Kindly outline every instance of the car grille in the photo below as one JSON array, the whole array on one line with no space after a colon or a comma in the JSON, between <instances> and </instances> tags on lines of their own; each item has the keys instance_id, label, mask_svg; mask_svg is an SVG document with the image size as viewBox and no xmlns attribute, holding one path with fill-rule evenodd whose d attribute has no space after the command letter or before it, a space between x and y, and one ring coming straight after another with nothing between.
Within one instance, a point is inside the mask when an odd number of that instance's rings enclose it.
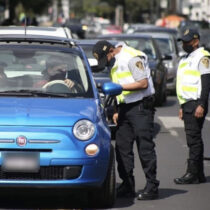
<instances>
[{"instance_id":1,"label":"car grille","mask_svg":"<svg viewBox=\"0 0 210 210\"><path fill-rule=\"evenodd\" d=\"M77 178L80 176L82 167L80 166L41 166L39 172L35 173L14 172L4 172L0 166L0 180L54 180L73 179Z\"/></svg>"}]
</instances>

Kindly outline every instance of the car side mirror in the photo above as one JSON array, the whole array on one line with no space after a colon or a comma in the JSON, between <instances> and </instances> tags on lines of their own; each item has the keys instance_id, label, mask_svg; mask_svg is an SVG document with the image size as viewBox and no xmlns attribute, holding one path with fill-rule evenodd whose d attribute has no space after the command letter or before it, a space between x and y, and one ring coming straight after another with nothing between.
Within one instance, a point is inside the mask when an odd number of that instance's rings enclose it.
<instances>
[{"instance_id":1,"label":"car side mirror","mask_svg":"<svg viewBox=\"0 0 210 210\"><path fill-rule=\"evenodd\" d=\"M120 95L122 91L122 86L118 84L111 82L107 82L103 84L101 88L103 93L106 95L113 96Z\"/></svg>"},{"instance_id":2,"label":"car side mirror","mask_svg":"<svg viewBox=\"0 0 210 210\"><path fill-rule=\"evenodd\" d=\"M102 88L102 91L105 95L103 103L105 108L110 107L114 100L114 96L121 94L122 90L122 86L118 84L111 82L107 82L103 84L101 90Z\"/></svg>"}]
</instances>

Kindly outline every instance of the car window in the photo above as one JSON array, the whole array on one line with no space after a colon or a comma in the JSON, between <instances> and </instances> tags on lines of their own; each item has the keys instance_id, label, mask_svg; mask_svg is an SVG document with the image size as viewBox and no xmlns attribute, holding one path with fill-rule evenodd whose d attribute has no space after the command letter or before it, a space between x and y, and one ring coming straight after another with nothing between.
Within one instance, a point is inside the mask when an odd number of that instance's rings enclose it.
<instances>
[{"instance_id":1,"label":"car window","mask_svg":"<svg viewBox=\"0 0 210 210\"><path fill-rule=\"evenodd\" d=\"M130 46L136 49L138 49L142 51L147 55L149 59L155 59L157 57L156 54L155 49L153 43L151 39L142 39L144 38L140 39L139 38L137 39L129 39L124 41Z\"/></svg>"},{"instance_id":2,"label":"car window","mask_svg":"<svg viewBox=\"0 0 210 210\"><path fill-rule=\"evenodd\" d=\"M165 38L155 38L159 47L160 50L162 55L167 54L167 55L174 54L172 53L176 50L174 49L173 48L172 40Z\"/></svg>"},{"instance_id":3,"label":"car window","mask_svg":"<svg viewBox=\"0 0 210 210\"><path fill-rule=\"evenodd\" d=\"M92 51L93 45L82 45L82 47L88 59L89 58L95 58L92 53Z\"/></svg>"},{"instance_id":4,"label":"car window","mask_svg":"<svg viewBox=\"0 0 210 210\"><path fill-rule=\"evenodd\" d=\"M34 91L62 93L68 93L73 97L81 96L88 97L93 97L92 87L83 61L78 52L74 51L63 51L35 48L21 48L15 47L9 46L11 47L0 48L0 92L5 91L22 90L29 91ZM54 85L54 88L46 89L47 85L46 84L51 82L51 86ZM69 79L72 83L70 84L66 84Z\"/></svg>"}]
</instances>

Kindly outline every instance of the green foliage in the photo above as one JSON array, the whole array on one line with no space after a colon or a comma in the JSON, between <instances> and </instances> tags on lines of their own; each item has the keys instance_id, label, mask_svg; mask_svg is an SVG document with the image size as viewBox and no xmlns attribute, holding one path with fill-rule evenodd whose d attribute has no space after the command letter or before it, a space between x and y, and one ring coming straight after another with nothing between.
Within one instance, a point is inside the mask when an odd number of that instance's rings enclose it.
<instances>
[{"instance_id":1,"label":"green foliage","mask_svg":"<svg viewBox=\"0 0 210 210\"><path fill-rule=\"evenodd\" d=\"M33 13L37 14L41 14L47 7L48 6L50 5L51 1L52 0L20 0L18 1L23 4L21 5L23 5L25 10L27 11L28 10L32 10L33 12ZM18 0L16 0L17 2Z\"/></svg>"},{"instance_id":2,"label":"green foliage","mask_svg":"<svg viewBox=\"0 0 210 210\"><path fill-rule=\"evenodd\" d=\"M88 15L101 16L106 18L113 19L115 16L115 8L119 5L123 6L124 10L124 17L125 21L133 22L134 21L139 21L140 18L143 12L149 10L151 6L151 1L153 0L70 0L70 14L74 14L72 15L77 18L82 18ZM15 14L15 7L16 9L19 4L22 4L24 11L28 14L32 15L41 14L46 11L47 11L48 6L52 5L52 0L10 0L10 10L14 19L13 14ZM61 0L57 0L58 4L61 4ZM0 0L0 3L4 1Z\"/></svg>"}]
</instances>

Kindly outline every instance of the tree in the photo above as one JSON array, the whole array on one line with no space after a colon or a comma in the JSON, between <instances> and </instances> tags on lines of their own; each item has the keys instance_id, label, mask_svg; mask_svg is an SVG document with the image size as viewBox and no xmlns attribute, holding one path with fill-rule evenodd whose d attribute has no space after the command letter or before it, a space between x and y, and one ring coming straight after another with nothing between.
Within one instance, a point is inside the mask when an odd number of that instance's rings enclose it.
<instances>
[{"instance_id":1,"label":"tree","mask_svg":"<svg viewBox=\"0 0 210 210\"><path fill-rule=\"evenodd\" d=\"M140 1L134 0L100 0L106 2L112 7L115 8L119 5L122 5L124 10L124 21L127 22L139 22L143 21L142 18L142 14L146 12L144 11L149 11L150 7L150 1L152 0L138 0ZM112 12L111 15L113 15ZM113 12L114 14L114 9Z\"/></svg>"}]
</instances>

